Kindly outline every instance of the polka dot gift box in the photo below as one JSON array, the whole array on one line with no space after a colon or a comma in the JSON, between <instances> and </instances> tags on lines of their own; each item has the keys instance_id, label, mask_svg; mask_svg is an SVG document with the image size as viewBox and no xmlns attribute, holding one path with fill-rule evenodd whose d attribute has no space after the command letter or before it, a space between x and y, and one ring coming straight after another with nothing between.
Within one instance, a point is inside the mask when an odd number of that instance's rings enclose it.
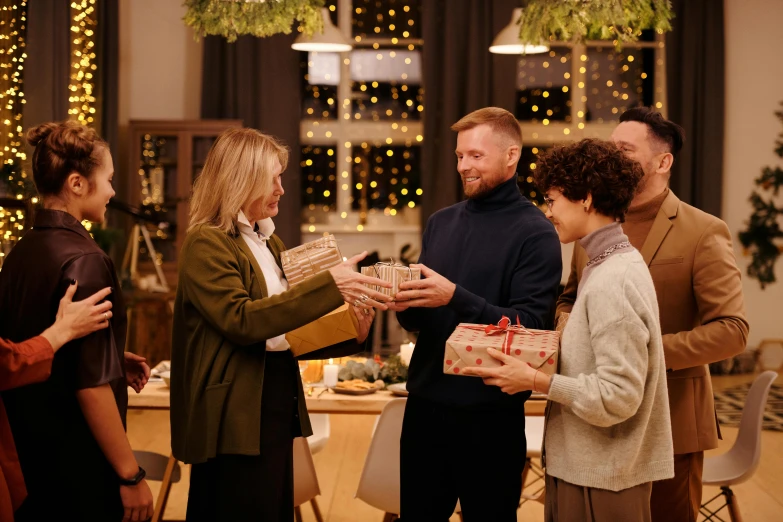
<instances>
[{"instance_id":1,"label":"polka dot gift box","mask_svg":"<svg viewBox=\"0 0 783 522\"><path fill-rule=\"evenodd\" d=\"M483 325L460 323L446 342L444 361L444 374L462 375L462 370L467 367L498 367L502 363L487 354L487 348L493 348L528 363L534 368L552 376L556 370L560 336L560 332L528 329L518 325L512 325L506 316L496 325Z\"/></svg>"}]
</instances>

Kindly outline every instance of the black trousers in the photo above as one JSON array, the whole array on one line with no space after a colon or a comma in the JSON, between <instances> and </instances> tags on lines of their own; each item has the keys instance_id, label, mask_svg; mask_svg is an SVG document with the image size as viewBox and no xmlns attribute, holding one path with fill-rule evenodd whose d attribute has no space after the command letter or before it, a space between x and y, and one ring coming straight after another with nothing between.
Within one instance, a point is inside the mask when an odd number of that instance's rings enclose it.
<instances>
[{"instance_id":1,"label":"black trousers","mask_svg":"<svg viewBox=\"0 0 783 522\"><path fill-rule=\"evenodd\" d=\"M522 487L522 476L526 455L525 422L523 408L457 408L436 403L411 395L408 399L403 424L401 439L401 522L446 522L453 513L459 498L465 522L516 522L516 515Z\"/></svg>"},{"instance_id":2,"label":"black trousers","mask_svg":"<svg viewBox=\"0 0 783 522\"><path fill-rule=\"evenodd\" d=\"M186 520L190 522L293 522L293 437L299 433L299 420L297 416L297 399L296 364L290 351L280 352L267 352L262 393L261 434L260 454L256 456L221 454L201 464L194 464L192 468Z\"/></svg>"}]
</instances>

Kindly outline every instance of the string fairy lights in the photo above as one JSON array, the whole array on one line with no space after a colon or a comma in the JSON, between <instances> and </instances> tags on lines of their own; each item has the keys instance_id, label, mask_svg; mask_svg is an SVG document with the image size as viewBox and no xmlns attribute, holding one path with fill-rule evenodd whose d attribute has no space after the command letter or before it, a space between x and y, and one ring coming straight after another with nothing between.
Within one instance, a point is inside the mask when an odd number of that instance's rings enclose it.
<instances>
[{"instance_id":1,"label":"string fairy lights","mask_svg":"<svg viewBox=\"0 0 783 522\"><path fill-rule=\"evenodd\" d=\"M96 6L96 0L83 0L71 2L71 14L72 24L70 29L73 36L71 43L72 68L70 78L69 115L84 125L94 125L96 117L96 106L94 74L97 69L95 49L95 32L97 27Z\"/></svg>"},{"instance_id":2,"label":"string fairy lights","mask_svg":"<svg viewBox=\"0 0 783 522\"><path fill-rule=\"evenodd\" d=\"M0 11L0 91L0 158L2 162L2 182L4 187L0 188L0 196L6 193L5 202L0 201L0 267L5 255L16 242L25 228L26 213L23 201L30 191L31 185L27 174L23 168L23 163L26 159L26 154L22 146L23 127L22 123L23 107L26 102L24 97L23 82L24 62L27 57L26 48L27 1L23 0L18 2L5 2Z\"/></svg>"}]
</instances>

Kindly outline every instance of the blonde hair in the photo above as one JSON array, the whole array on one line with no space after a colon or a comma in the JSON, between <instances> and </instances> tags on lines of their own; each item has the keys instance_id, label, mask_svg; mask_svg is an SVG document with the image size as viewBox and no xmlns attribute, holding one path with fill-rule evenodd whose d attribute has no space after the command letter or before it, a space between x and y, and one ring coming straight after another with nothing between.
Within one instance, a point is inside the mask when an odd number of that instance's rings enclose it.
<instances>
[{"instance_id":1,"label":"blonde hair","mask_svg":"<svg viewBox=\"0 0 783 522\"><path fill-rule=\"evenodd\" d=\"M521 148L523 143L522 136L522 130L515 116L508 111L504 109L496 107L487 107L472 112L462 118L451 126L451 130L458 132L471 129L477 126L485 124L490 126L495 133L510 140Z\"/></svg>"},{"instance_id":2,"label":"blonde hair","mask_svg":"<svg viewBox=\"0 0 783 522\"><path fill-rule=\"evenodd\" d=\"M202 172L194 184L190 205L190 220L188 231L203 223L229 233L236 232L236 219L243 205L249 201L254 201L272 190L275 159L279 161L284 171L288 161L288 150L279 140L274 137L249 128L236 128L227 130L220 134L208 153Z\"/></svg>"}]
</instances>

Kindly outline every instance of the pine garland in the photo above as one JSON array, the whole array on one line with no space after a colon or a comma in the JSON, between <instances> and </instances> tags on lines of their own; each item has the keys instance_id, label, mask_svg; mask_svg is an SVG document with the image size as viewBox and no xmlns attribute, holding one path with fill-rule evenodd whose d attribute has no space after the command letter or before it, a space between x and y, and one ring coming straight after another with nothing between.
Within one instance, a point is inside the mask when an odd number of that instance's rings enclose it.
<instances>
[{"instance_id":1,"label":"pine garland","mask_svg":"<svg viewBox=\"0 0 783 522\"><path fill-rule=\"evenodd\" d=\"M777 206L774 201L783 185L783 168L779 167L764 167L760 177L753 182L767 193L766 198L755 189L749 198L754 210L747 223L747 228L739 233L739 238L745 249L745 253L752 255L752 261L746 270L749 276L758 279L762 290L767 285L776 281L774 266L778 258L783 252L783 232L780 225L780 219L783 215L783 206ZM783 159L783 132L776 142L775 153ZM777 111L776 115L783 123L783 111Z\"/></svg>"},{"instance_id":2,"label":"pine garland","mask_svg":"<svg viewBox=\"0 0 783 522\"><path fill-rule=\"evenodd\" d=\"M522 16L518 22L520 26L520 41L532 44L546 43L554 40L580 42L586 40L616 40L618 47L623 43L636 42L644 29L653 29L659 32L672 31L670 20L673 16L670 0L529 0L523 10Z\"/></svg>"},{"instance_id":3,"label":"pine garland","mask_svg":"<svg viewBox=\"0 0 783 522\"><path fill-rule=\"evenodd\" d=\"M196 37L211 35L223 36L230 42L234 42L239 35L252 35L258 37L264 37L279 33L290 34L295 21L299 21L302 32L309 35L321 30L323 25L320 9L324 4L324 0L253 0L249 1L239 0L184 0L187 11L184 18L185 24L192 27L196 33Z\"/></svg>"}]
</instances>

